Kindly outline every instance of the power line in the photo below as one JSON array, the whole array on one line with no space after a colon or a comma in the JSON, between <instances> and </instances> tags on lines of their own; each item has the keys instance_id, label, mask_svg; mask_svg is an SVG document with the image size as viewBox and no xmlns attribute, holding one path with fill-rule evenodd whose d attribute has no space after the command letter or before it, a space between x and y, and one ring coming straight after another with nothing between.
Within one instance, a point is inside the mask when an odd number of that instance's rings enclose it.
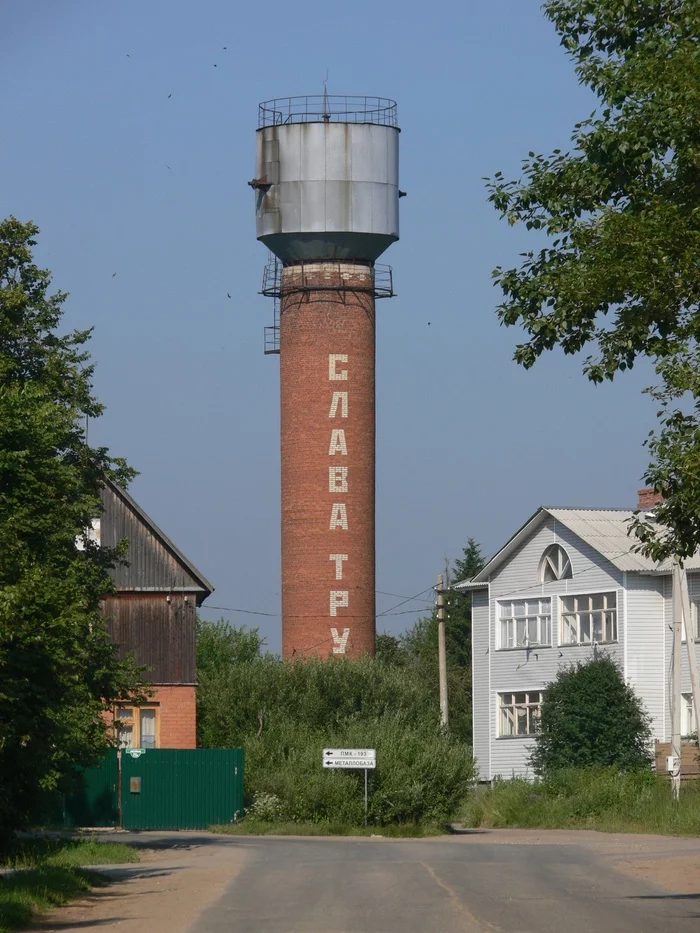
<instances>
[{"instance_id":1,"label":"power line","mask_svg":"<svg viewBox=\"0 0 700 933\"><path fill-rule=\"evenodd\" d=\"M394 610L398 608L408 602L414 600L428 592L434 590L434 586L430 586L418 593L413 596L405 598L403 601L393 606L381 613L379 613L377 617L392 614Z\"/></svg>"},{"instance_id":2,"label":"power line","mask_svg":"<svg viewBox=\"0 0 700 933\"><path fill-rule=\"evenodd\" d=\"M393 611L408 602L415 600L429 591L434 589L434 587L429 587L414 596L406 597L399 603L382 612L377 614L377 617L391 615L399 615L423 612L427 611L428 607L424 606L418 609L405 610L401 612L395 612ZM208 610L232 612L274 618L280 618L280 614L253 610L249 610L232 607L226 607L207 605L201 605L198 610ZM306 618L317 617L315 613L308 614L288 616L288 618ZM355 615L343 614L342 618L346 619L359 618L365 618L365 614L359 615ZM381 591L374 591L383 595L391 595L398 596L399 594L382 593Z\"/></svg>"},{"instance_id":3,"label":"power line","mask_svg":"<svg viewBox=\"0 0 700 933\"><path fill-rule=\"evenodd\" d=\"M203 610L212 610L234 612L275 618L279 617L279 614L258 611L248 610L230 607L210 606L203 606L198 607L200 611Z\"/></svg>"}]
</instances>

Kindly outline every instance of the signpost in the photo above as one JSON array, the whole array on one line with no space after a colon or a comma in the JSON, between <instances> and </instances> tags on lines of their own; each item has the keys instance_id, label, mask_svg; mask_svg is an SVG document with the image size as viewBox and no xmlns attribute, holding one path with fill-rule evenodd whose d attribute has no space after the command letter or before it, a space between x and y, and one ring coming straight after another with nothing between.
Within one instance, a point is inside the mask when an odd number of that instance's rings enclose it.
<instances>
[{"instance_id":1,"label":"signpost","mask_svg":"<svg viewBox=\"0 0 700 933\"><path fill-rule=\"evenodd\" d=\"M364 769L364 793L365 815L365 824L367 823L368 801L368 780L367 776L368 770L376 768L376 749L336 749L324 748L323 753L323 769L330 768Z\"/></svg>"}]
</instances>

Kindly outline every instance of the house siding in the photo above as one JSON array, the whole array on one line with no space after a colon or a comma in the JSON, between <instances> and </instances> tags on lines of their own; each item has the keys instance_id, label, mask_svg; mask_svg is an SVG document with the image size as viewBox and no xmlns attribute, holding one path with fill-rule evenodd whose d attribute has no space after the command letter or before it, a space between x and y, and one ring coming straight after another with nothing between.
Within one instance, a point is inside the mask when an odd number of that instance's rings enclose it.
<instances>
[{"instance_id":1,"label":"house siding","mask_svg":"<svg viewBox=\"0 0 700 933\"><path fill-rule=\"evenodd\" d=\"M473 728L473 752L476 759L477 778L482 781L491 779L489 755L490 751L489 706L489 665L490 661L489 642L489 596L487 587L473 591L472 598L472 679L473 689L472 706Z\"/></svg>"},{"instance_id":2,"label":"house siding","mask_svg":"<svg viewBox=\"0 0 700 933\"><path fill-rule=\"evenodd\" d=\"M105 486L102 495L103 514L101 520L101 545L112 548L124 539L128 542L128 549L125 562L116 566L110 574L117 589L130 591L147 590L189 590L204 595L202 584L189 573L179 558L153 532L134 511L128 501L120 496L115 489Z\"/></svg>"},{"instance_id":3,"label":"house siding","mask_svg":"<svg viewBox=\"0 0 700 933\"><path fill-rule=\"evenodd\" d=\"M530 536L491 580L489 616L489 672L490 678L488 721L490 752L490 779L497 777L527 776L531 773L527 762L533 742L533 737L498 738L499 693L514 691L542 690L555 678L560 668L576 662L589 660L593 655L593 647L559 646L559 608L557 596L614 590L617 594L618 640L623 637L625 623L622 573L596 551L549 515L541 526ZM497 605L500 599L535 598L539 596L552 596L552 647L505 650L496 650L497 624ZM556 542L566 549L572 563L573 579L544 584L537 582L539 567L544 549ZM623 644L618 642L600 647L622 666L624 662ZM475 733L484 726L476 719L484 714L475 707Z\"/></svg>"},{"instance_id":4,"label":"house siding","mask_svg":"<svg viewBox=\"0 0 700 933\"><path fill-rule=\"evenodd\" d=\"M143 675L146 682L153 684L194 684L196 680L196 620L194 598L175 592L171 597L158 593L123 593L106 599L103 606L103 613L111 639L119 648L119 657L132 654L137 665L146 668Z\"/></svg>"},{"instance_id":5,"label":"house siding","mask_svg":"<svg viewBox=\"0 0 700 933\"><path fill-rule=\"evenodd\" d=\"M652 736L663 741L665 736L665 718L666 706L664 696L665 672L665 579L648 575L627 573L627 628L626 633L627 681L642 701L651 719Z\"/></svg>"}]
</instances>

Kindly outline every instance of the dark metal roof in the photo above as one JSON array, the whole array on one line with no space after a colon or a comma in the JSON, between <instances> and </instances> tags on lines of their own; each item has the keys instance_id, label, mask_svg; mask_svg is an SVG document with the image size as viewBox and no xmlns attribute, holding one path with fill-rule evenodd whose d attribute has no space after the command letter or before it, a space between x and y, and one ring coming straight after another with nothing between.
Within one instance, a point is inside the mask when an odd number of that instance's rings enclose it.
<instances>
[{"instance_id":1,"label":"dark metal roof","mask_svg":"<svg viewBox=\"0 0 700 933\"><path fill-rule=\"evenodd\" d=\"M127 491L109 480L103 489L102 502L104 511L101 520L101 544L113 548L122 538L128 541L127 565L118 566L112 571L111 575L118 590L137 591L191 591L198 594L198 603L210 595L214 588L210 583L145 512Z\"/></svg>"}]
</instances>

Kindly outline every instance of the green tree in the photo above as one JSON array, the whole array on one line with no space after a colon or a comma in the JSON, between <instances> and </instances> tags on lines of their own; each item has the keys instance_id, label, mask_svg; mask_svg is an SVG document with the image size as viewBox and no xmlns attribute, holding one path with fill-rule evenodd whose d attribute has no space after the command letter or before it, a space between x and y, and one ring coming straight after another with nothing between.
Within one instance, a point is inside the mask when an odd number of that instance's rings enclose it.
<instances>
[{"instance_id":1,"label":"green tree","mask_svg":"<svg viewBox=\"0 0 700 933\"><path fill-rule=\"evenodd\" d=\"M445 594L445 636L447 663L450 731L463 739L470 739L472 730L471 675L471 594L449 589L449 584L472 578L485 565L481 550L475 539L469 538L460 558L455 559L447 574L448 589ZM434 610L430 615L420 618L392 644L388 640L381 644L378 656L392 663L411 667L414 675L436 690L438 683L438 654L437 615Z\"/></svg>"},{"instance_id":2,"label":"green tree","mask_svg":"<svg viewBox=\"0 0 700 933\"><path fill-rule=\"evenodd\" d=\"M244 626L237 626L226 621L222 618L217 621L207 621L198 616L196 625L197 649L197 667L199 672L208 673L224 670L235 664L249 661L261 656L265 643L257 628L248 629Z\"/></svg>"},{"instance_id":3,"label":"green tree","mask_svg":"<svg viewBox=\"0 0 700 933\"><path fill-rule=\"evenodd\" d=\"M660 428L647 439L652 458L644 479L664 496L655 525L638 518L633 527L643 550L655 558L692 555L700 544L700 188L700 2L692 0L546 0L544 10L576 68L579 80L597 95L600 107L574 127L571 152L554 151L549 157L529 152L520 179L507 182L499 171L488 184L490 202L511 225L519 223L547 238L543 248L525 253L520 267L493 273L505 296L497 312L503 325L523 327L528 339L516 347L515 360L528 369L544 351L559 347L569 354L589 351L582 368L593 383L610 380L643 357L653 361L660 383L649 391L659 402Z\"/></svg>"},{"instance_id":4,"label":"green tree","mask_svg":"<svg viewBox=\"0 0 700 933\"><path fill-rule=\"evenodd\" d=\"M113 701L128 698L136 688L138 676L130 661L119 661L99 612L100 600L112 589L108 572L121 555L95 545L83 535L100 509L99 490L106 476L124 484L134 474L122 460L111 459L106 449L87 447L84 427L86 417L97 418L103 410L89 389L93 369L83 348L90 332L76 331L63 336L57 333L66 294L49 294L50 274L35 265L31 256L38 227L10 218L0 223L0 846L29 818L43 790L55 788L80 765L93 764L108 741L103 713Z\"/></svg>"},{"instance_id":5,"label":"green tree","mask_svg":"<svg viewBox=\"0 0 700 933\"><path fill-rule=\"evenodd\" d=\"M638 697L625 681L619 668L610 657L603 655L597 658L561 669L556 678L545 690L541 708L540 726L530 758L530 763L537 775L546 776L567 768L579 768L615 766L623 770L634 770L648 766L651 761L649 720Z\"/></svg>"}]
</instances>

